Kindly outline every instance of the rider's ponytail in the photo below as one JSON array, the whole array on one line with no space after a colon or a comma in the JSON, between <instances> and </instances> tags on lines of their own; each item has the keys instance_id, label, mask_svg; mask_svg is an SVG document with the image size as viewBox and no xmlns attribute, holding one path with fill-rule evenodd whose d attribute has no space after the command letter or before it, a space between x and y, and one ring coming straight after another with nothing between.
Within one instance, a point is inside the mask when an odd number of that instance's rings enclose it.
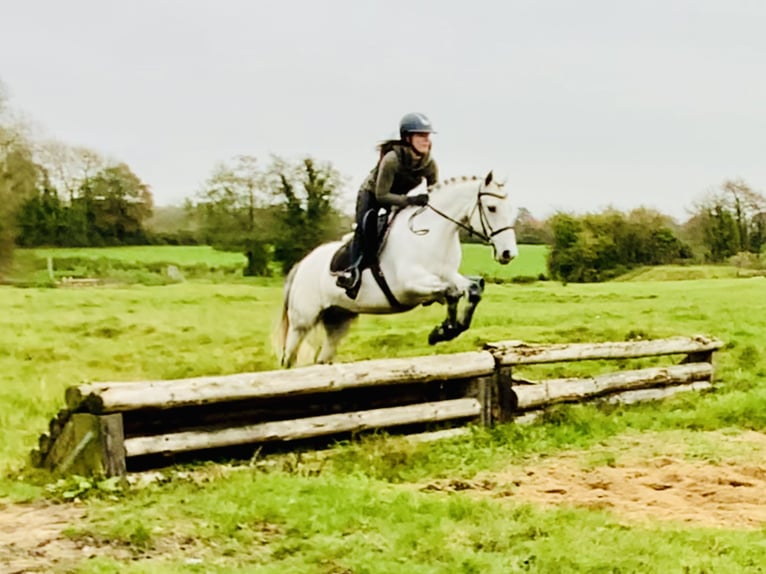
<instances>
[{"instance_id":1,"label":"rider's ponytail","mask_svg":"<svg viewBox=\"0 0 766 574\"><path fill-rule=\"evenodd\" d=\"M396 146L405 144L401 139L390 139L382 142L378 144L377 148L379 152L378 164L387 153L395 149Z\"/></svg>"}]
</instances>

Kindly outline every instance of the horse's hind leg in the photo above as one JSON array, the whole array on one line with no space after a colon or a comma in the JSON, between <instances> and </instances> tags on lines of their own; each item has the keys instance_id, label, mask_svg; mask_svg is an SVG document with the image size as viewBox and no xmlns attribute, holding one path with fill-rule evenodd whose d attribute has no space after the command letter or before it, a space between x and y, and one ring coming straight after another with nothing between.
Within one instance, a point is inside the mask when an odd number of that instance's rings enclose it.
<instances>
[{"instance_id":1,"label":"horse's hind leg","mask_svg":"<svg viewBox=\"0 0 766 574\"><path fill-rule=\"evenodd\" d=\"M281 363L283 367L289 368L295 363L300 345L308 333L310 328L301 327L299 328L290 325L286 337L284 351L282 357Z\"/></svg>"},{"instance_id":2,"label":"horse's hind leg","mask_svg":"<svg viewBox=\"0 0 766 574\"><path fill-rule=\"evenodd\" d=\"M357 315L353 313L337 308L331 308L322 313L321 320L325 330L326 336L320 351L316 359L316 363L324 364L331 363L335 355L337 347L340 341L347 333L350 327Z\"/></svg>"}]
</instances>

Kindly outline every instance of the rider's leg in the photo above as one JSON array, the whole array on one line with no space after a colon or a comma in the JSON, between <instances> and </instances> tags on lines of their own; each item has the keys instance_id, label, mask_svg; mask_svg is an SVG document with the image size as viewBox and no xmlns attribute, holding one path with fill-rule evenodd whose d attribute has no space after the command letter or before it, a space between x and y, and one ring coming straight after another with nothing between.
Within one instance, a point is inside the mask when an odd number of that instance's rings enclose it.
<instances>
[{"instance_id":1,"label":"rider's leg","mask_svg":"<svg viewBox=\"0 0 766 574\"><path fill-rule=\"evenodd\" d=\"M358 222L352 240L350 250L350 266L338 275L336 282L337 286L346 289L353 289L357 284L360 278L361 272L360 268L363 254L362 246L363 242L361 225Z\"/></svg>"},{"instance_id":2,"label":"rider's leg","mask_svg":"<svg viewBox=\"0 0 766 574\"><path fill-rule=\"evenodd\" d=\"M356 226L350 250L350 266L343 273L339 275L336 284L340 287L352 292L355 291L361 277L361 273L364 256L364 221L368 212L374 209L372 193L364 191L360 191L357 198L356 211Z\"/></svg>"}]
</instances>

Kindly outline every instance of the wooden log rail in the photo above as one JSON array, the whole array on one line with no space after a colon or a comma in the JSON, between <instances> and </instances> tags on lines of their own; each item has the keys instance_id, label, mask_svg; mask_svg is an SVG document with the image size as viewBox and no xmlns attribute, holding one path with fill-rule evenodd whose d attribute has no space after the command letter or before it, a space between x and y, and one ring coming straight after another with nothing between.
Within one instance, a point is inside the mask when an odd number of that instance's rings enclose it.
<instances>
[{"instance_id":1,"label":"wooden log rail","mask_svg":"<svg viewBox=\"0 0 766 574\"><path fill-rule=\"evenodd\" d=\"M155 436L129 438L124 441L127 456L141 456L166 452L184 452L261 442L294 440L347 432L355 432L380 428L388 428L410 424L445 421L454 419L473 418L480 416L482 406L476 398L465 398L404 406L282 421L277 421L212 431L191 431Z\"/></svg>"},{"instance_id":2,"label":"wooden log rail","mask_svg":"<svg viewBox=\"0 0 766 574\"><path fill-rule=\"evenodd\" d=\"M552 404L600 398L627 403L660 398L680 392L710 387L713 375L712 354L723 345L718 339L698 336L645 341L536 345L511 340L485 345L484 351L406 358L380 359L353 363L163 381L86 383L66 389L66 408L56 415L33 454L33 464L62 473L121 475L130 469L131 460L184 453L202 453L208 450L338 436L370 430L404 429L418 432L446 426L455 429L468 422L490 425L530 415ZM679 364L587 377L543 380L533 384L513 384L510 370L522 365L585 360L634 358L666 355L686 355Z\"/></svg>"},{"instance_id":3,"label":"wooden log rail","mask_svg":"<svg viewBox=\"0 0 766 574\"><path fill-rule=\"evenodd\" d=\"M601 359L620 359L679 354L685 354L697 360L704 360L708 362L713 351L721 348L722 344L720 340L703 336L677 337L663 339L620 342L532 345L519 341L506 341L486 344L485 349L492 353L499 366L507 366Z\"/></svg>"},{"instance_id":4,"label":"wooden log rail","mask_svg":"<svg viewBox=\"0 0 766 574\"><path fill-rule=\"evenodd\" d=\"M653 368L625 371L586 378L545 380L538 384L517 386L513 389L517 399L517 409L526 410L563 402L574 402L593 397L605 395L615 391L628 391L660 386L684 384L711 379L714 370L710 363L692 363L661 368Z\"/></svg>"},{"instance_id":5,"label":"wooden log rail","mask_svg":"<svg viewBox=\"0 0 766 574\"><path fill-rule=\"evenodd\" d=\"M402 358L369 360L355 363L313 366L294 369L138 383L124 382L87 384L69 388L66 393L67 408L72 411L84 410L97 414L154 408L163 409L249 399L278 397L340 391L345 389L374 386L399 385L488 376L494 372L495 362L491 354L483 352L467 352L448 355L435 355L406 359Z\"/></svg>"}]
</instances>

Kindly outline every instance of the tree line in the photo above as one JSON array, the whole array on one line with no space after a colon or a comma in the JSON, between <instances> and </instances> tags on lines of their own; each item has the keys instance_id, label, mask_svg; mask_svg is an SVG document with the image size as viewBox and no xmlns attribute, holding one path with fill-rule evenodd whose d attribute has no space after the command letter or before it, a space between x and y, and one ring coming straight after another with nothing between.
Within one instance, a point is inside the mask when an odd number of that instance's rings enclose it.
<instances>
[{"instance_id":1,"label":"tree line","mask_svg":"<svg viewBox=\"0 0 766 574\"><path fill-rule=\"evenodd\" d=\"M349 217L343 215L337 204L343 180L339 172L328 162L322 162L308 156L293 162L274 156L268 164L261 166L256 157L243 155L217 165L194 199L187 200L185 214L196 227L195 239L219 249L243 252L247 259L245 275L267 275L272 271L272 262L284 273L310 250L326 241L338 238L350 225Z\"/></svg>"},{"instance_id":2,"label":"tree line","mask_svg":"<svg viewBox=\"0 0 766 574\"><path fill-rule=\"evenodd\" d=\"M107 159L93 150L56 141L37 141L10 109L0 83L0 270L10 259L14 247L61 246L102 246L171 243L198 243L244 253L246 260L245 275L265 275L277 270L283 272L315 246L350 231L351 218L338 205L345 180L331 163L307 157L292 161L273 156L266 164L251 156L240 155L215 165L196 193L182 207L155 209L151 188L123 162ZM548 266L550 278L572 282L603 281L637 266L687 262L721 262L734 258L760 263L766 240L766 198L742 180L730 180L702 196L690 209L690 218L682 224L647 207L624 212L613 209L583 215L561 212L540 221L522 206L516 226L518 242L551 245Z\"/></svg>"},{"instance_id":3,"label":"tree line","mask_svg":"<svg viewBox=\"0 0 766 574\"><path fill-rule=\"evenodd\" d=\"M766 197L752 189L743 180L727 180L717 189L708 192L692 206L690 218L680 226L671 218L654 210L641 208L625 213L612 209L597 213L581 215L558 213L545 222L551 248L548 263L551 278L572 282L605 281L638 266L701 262L718 263L729 261L762 268L766 251Z\"/></svg>"},{"instance_id":4,"label":"tree line","mask_svg":"<svg viewBox=\"0 0 766 574\"><path fill-rule=\"evenodd\" d=\"M255 157L242 155L214 166L211 175L177 215L163 225L153 225L154 203L150 187L124 163L106 158L91 149L58 141L37 141L30 134L30 130L9 108L0 83L0 268L9 262L14 247L89 247L149 244L208 244L220 249L238 251L246 255L245 275L264 275L276 270L284 271L313 247L348 230L350 222L337 206L343 179L331 163L307 157L291 161L273 156L264 166Z\"/></svg>"}]
</instances>

